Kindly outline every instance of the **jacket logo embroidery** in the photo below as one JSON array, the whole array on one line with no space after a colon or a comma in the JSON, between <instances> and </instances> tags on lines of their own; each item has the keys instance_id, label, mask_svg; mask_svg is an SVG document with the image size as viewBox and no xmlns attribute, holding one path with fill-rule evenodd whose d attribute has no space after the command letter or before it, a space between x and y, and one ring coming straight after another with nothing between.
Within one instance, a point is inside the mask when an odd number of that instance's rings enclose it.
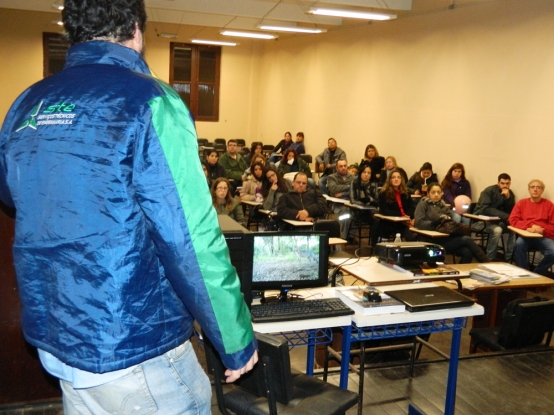
<instances>
[{"instance_id":1,"label":"jacket logo embroidery","mask_svg":"<svg viewBox=\"0 0 554 415\"><path fill-rule=\"evenodd\" d=\"M73 124L73 120L76 115L72 111L76 108L75 104L67 104L63 102L53 105L47 106L39 116L39 113L45 101L41 101L37 106L32 109L29 118L25 119L22 123L16 130L16 133L28 127L37 130L38 126L45 125L62 125Z\"/></svg>"}]
</instances>

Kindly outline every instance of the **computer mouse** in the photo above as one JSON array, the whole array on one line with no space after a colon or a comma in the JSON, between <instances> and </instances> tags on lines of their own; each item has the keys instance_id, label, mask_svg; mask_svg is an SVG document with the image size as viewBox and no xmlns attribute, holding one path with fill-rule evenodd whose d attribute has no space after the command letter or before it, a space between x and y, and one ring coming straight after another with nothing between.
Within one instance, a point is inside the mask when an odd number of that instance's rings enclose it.
<instances>
[{"instance_id":1,"label":"computer mouse","mask_svg":"<svg viewBox=\"0 0 554 415\"><path fill-rule=\"evenodd\" d=\"M367 301L375 303L383 301L382 300L382 298L378 291L364 291L363 295Z\"/></svg>"}]
</instances>

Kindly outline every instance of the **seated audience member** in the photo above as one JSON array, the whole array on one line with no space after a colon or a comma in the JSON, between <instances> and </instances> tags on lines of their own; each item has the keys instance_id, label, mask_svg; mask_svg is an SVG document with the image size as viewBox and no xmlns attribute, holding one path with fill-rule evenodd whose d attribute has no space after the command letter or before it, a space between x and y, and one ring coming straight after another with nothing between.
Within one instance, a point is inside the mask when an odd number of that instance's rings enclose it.
<instances>
[{"instance_id":1,"label":"seated audience member","mask_svg":"<svg viewBox=\"0 0 554 415\"><path fill-rule=\"evenodd\" d=\"M283 139L275 146L271 155L269 158L269 162L271 163L275 163L276 162L280 159L282 155L288 148L292 146L293 142L292 141L292 137L291 133L287 131L285 134Z\"/></svg>"},{"instance_id":2,"label":"seated audience member","mask_svg":"<svg viewBox=\"0 0 554 415\"><path fill-rule=\"evenodd\" d=\"M208 163L205 161L201 161L202 168L207 181L208 187L209 188L211 188L211 180L209 176Z\"/></svg>"},{"instance_id":3,"label":"seated audience member","mask_svg":"<svg viewBox=\"0 0 554 415\"><path fill-rule=\"evenodd\" d=\"M445 203L442 199L443 193L441 186L436 182L430 184L428 188L428 196L424 196L417 205L415 212L415 225L417 229L436 231L439 226L443 225L445 221L453 221L452 216L452 211ZM459 234L438 239L426 238L421 235L421 239L430 242L436 243L444 247L447 253L461 256L460 263L471 263L473 258L480 262L489 262L489 260L479 246L477 246L471 237ZM461 227L466 225L457 225Z\"/></svg>"},{"instance_id":4,"label":"seated audience member","mask_svg":"<svg viewBox=\"0 0 554 415\"><path fill-rule=\"evenodd\" d=\"M397 163L395 156L389 156L385 159L385 163L384 167L381 171L378 183L379 187L383 187L387 180L389 175L394 171L399 172L402 176L405 185L408 180L407 174L404 169L400 168Z\"/></svg>"},{"instance_id":5,"label":"seated audience member","mask_svg":"<svg viewBox=\"0 0 554 415\"><path fill-rule=\"evenodd\" d=\"M227 143L227 152L222 155L219 160L219 164L224 168L226 173L226 177L233 180L233 190L242 185L242 176L247 167L246 163L242 156L238 152L238 147L236 139L230 139Z\"/></svg>"},{"instance_id":6,"label":"seated audience member","mask_svg":"<svg viewBox=\"0 0 554 415\"><path fill-rule=\"evenodd\" d=\"M444 194L443 199L445 203L450 204L453 208L455 204L454 200L457 196L464 195L468 197L471 201L471 188L470 184L465 177L465 169L462 163L454 163L447 173L441 184ZM454 211L452 217L457 222L462 222L462 216ZM468 224L471 222L467 219L464 219L463 222Z\"/></svg>"},{"instance_id":7,"label":"seated audience member","mask_svg":"<svg viewBox=\"0 0 554 415\"><path fill-rule=\"evenodd\" d=\"M277 204L282 195L289 192L292 188L273 165L269 165L264 168L264 175L262 183L262 195L264 200L263 209L271 211L276 211Z\"/></svg>"},{"instance_id":8,"label":"seated audience member","mask_svg":"<svg viewBox=\"0 0 554 415\"><path fill-rule=\"evenodd\" d=\"M403 239L410 241L415 239L412 232L408 228L413 226L413 220L414 208L412 203L412 199L407 190L406 183L403 176L399 171L393 170L386 178L386 180L378 196L378 201L379 213L386 216L405 217L411 219L406 222L393 222L386 220L375 220L370 232L371 236L372 246L375 246L379 237L392 237L399 233Z\"/></svg>"},{"instance_id":9,"label":"seated audience member","mask_svg":"<svg viewBox=\"0 0 554 415\"><path fill-rule=\"evenodd\" d=\"M515 204L515 194L510 190L511 180L509 174L503 173L498 176L498 183L485 188L481 193L475 209L473 213L476 215L495 216L499 217L501 221L487 222L476 222L473 226L474 230L479 231L485 231L488 235L488 240L486 254L490 261L496 261L498 244L501 238L503 233L507 233L507 243L505 247L505 262L511 262L516 239L516 235L507 229L509 216Z\"/></svg>"},{"instance_id":10,"label":"seated audience member","mask_svg":"<svg viewBox=\"0 0 554 415\"><path fill-rule=\"evenodd\" d=\"M242 207L239 201L232 197L230 193L231 188L229 180L223 177L220 177L214 181L211 190L213 205L218 214L227 215L243 226L246 226L246 223Z\"/></svg>"},{"instance_id":11,"label":"seated audience member","mask_svg":"<svg viewBox=\"0 0 554 415\"><path fill-rule=\"evenodd\" d=\"M522 268L529 269L528 257L527 252L533 249L542 252L543 258L533 270L536 274L547 275L547 271L554 263L554 205L551 201L541 198L545 188L544 183L540 180L534 179L529 183L528 188L530 198L521 199L515 205L510 215L509 220L510 225L516 228L542 235L542 238L534 238L518 237L515 246L514 251L515 261L516 265Z\"/></svg>"},{"instance_id":12,"label":"seated audience member","mask_svg":"<svg viewBox=\"0 0 554 415\"><path fill-rule=\"evenodd\" d=\"M300 155L305 154L304 139L304 133L302 132L298 132L296 136L296 139L294 143L288 148L293 149L298 153L296 154Z\"/></svg>"},{"instance_id":13,"label":"seated audience member","mask_svg":"<svg viewBox=\"0 0 554 415\"><path fill-rule=\"evenodd\" d=\"M366 164L361 170L357 178L353 180L350 190L350 203L365 206L378 206L378 191L376 182L371 182L371 178L372 174L370 166Z\"/></svg>"},{"instance_id":14,"label":"seated audience member","mask_svg":"<svg viewBox=\"0 0 554 415\"><path fill-rule=\"evenodd\" d=\"M329 175L327 185L329 191L329 195L333 197L349 201L351 187L354 177L348 174L348 165L346 160L338 160L336 164L336 173ZM350 229L351 219L351 209L342 203L333 203L333 211L339 218L341 234L341 238L346 240L350 239L349 242L353 243L355 231Z\"/></svg>"},{"instance_id":15,"label":"seated audience member","mask_svg":"<svg viewBox=\"0 0 554 415\"><path fill-rule=\"evenodd\" d=\"M311 190L307 188L308 179L305 173L300 172L295 175L292 184L292 191L282 195L278 202L277 209L278 217L282 219L305 221L314 222L315 219L322 217L327 213L327 206L325 200L319 191L315 189Z\"/></svg>"},{"instance_id":16,"label":"seated audience member","mask_svg":"<svg viewBox=\"0 0 554 415\"><path fill-rule=\"evenodd\" d=\"M355 178L357 177L358 173L358 166L354 164L348 166L348 174Z\"/></svg>"},{"instance_id":17,"label":"seated audience member","mask_svg":"<svg viewBox=\"0 0 554 415\"><path fill-rule=\"evenodd\" d=\"M244 158L247 164L250 165L251 159L252 158L254 154L263 154L263 143L261 142L252 142L250 151L249 152L248 156L245 156Z\"/></svg>"},{"instance_id":18,"label":"seated audience member","mask_svg":"<svg viewBox=\"0 0 554 415\"><path fill-rule=\"evenodd\" d=\"M359 164L359 168L360 172L367 164L371 169L372 173L371 180L373 182L378 182L380 177L381 173L385 165L385 159L381 156L379 156L378 149L372 144L370 144L366 147L364 157Z\"/></svg>"},{"instance_id":19,"label":"seated audience member","mask_svg":"<svg viewBox=\"0 0 554 415\"><path fill-rule=\"evenodd\" d=\"M373 206L373 207L377 206L378 192L377 183L371 181L371 169L368 163L365 166L361 168L358 177L353 180L350 190L350 203L366 207ZM350 209L356 220L371 224L373 221L373 210L366 210Z\"/></svg>"},{"instance_id":20,"label":"seated audience member","mask_svg":"<svg viewBox=\"0 0 554 415\"><path fill-rule=\"evenodd\" d=\"M283 176L288 173L292 173L301 172L305 173L308 178L311 178L311 171L307 163L297 154L296 150L289 148L284 153L281 162L279 163L278 170L282 177Z\"/></svg>"},{"instance_id":21,"label":"seated audience member","mask_svg":"<svg viewBox=\"0 0 554 415\"><path fill-rule=\"evenodd\" d=\"M207 156L205 161L207 166L209 179L213 182L216 179L220 177L226 177L226 173L224 168L218 163L219 156L216 150L211 150Z\"/></svg>"},{"instance_id":22,"label":"seated audience member","mask_svg":"<svg viewBox=\"0 0 554 415\"><path fill-rule=\"evenodd\" d=\"M248 167L244 172L243 176L242 176L244 181L249 179L251 175L251 171L254 164L256 163L260 163L264 166L267 164L265 156L262 154L255 153L253 156Z\"/></svg>"},{"instance_id":23,"label":"seated audience member","mask_svg":"<svg viewBox=\"0 0 554 415\"><path fill-rule=\"evenodd\" d=\"M428 184L433 183L438 183L439 181L436 174L433 171L431 163L425 162L419 170L418 172L414 173L407 183L408 191L412 194L419 195L423 195L423 196L427 194L427 188Z\"/></svg>"},{"instance_id":24,"label":"seated audience member","mask_svg":"<svg viewBox=\"0 0 554 415\"><path fill-rule=\"evenodd\" d=\"M320 154L316 158L316 163L317 171L321 173L321 177L319 179L319 185L320 189L323 194L328 194L327 183L327 179L329 175L334 173L336 164L338 160L346 160L346 155L344 151L337 147L337 141L333 138L328 138L328 147Z\"/></svg>"},{"instance_id":25,"label":"seated audience member","mask_svg":"<svg viewBox=\"0 0 554 415\"><path fill-rule=\"evenodd\" d=\"M261 202L263 201L262 190L262 185L264 165L260 162L255 162L252 167L251 174L248 180L244 181L242 187L240 191L240 197L241 201L252 201Z\"/></svg>"}]
</instances>

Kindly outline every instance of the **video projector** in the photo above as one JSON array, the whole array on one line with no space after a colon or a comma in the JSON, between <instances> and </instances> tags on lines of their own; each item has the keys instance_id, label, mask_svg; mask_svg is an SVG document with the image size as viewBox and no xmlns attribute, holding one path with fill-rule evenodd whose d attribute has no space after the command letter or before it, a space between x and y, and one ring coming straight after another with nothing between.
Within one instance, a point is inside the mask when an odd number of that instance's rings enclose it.
<instances>
[{"instance_id":1,"label":"video projector","mask_svg":"<svg viewBox=\"0 0 554 415\"><path fill-rule=\"evenodd\" d=\"M376 245L375 254L378 258L378 262L384 262L393 265L397 265L402 267L417 266L424 264L434 265L438 262L444 262L445 258L445 249L441 246L435 244L422 242L398 242L394 243L379 243Z\"/></svg>"}]
</instances>

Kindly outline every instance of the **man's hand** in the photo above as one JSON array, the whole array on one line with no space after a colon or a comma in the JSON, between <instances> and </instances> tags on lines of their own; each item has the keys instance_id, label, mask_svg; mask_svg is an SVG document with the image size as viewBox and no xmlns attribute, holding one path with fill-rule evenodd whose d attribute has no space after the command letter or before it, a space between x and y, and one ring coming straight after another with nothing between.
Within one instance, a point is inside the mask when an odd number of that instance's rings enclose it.
<instances>
[{"instance_id":1,"label":"man's hand","mask_svg":"<svg viewBox=\"0 0 554 415\"><path fill-rule=\"evenodd\" d=\"M235 381L240 378L240 376L250 371L258 361L258 354L255 350L254 353L246 364L246 365L239 369L235 370L227 369L225 372L225 376L227 376L226 381L227 383L231 383Z\"/></svg>"},{"instance_id":2,"label":"man's hand","mask_svg":"<svg viewBox=\"0 0 554 415\"><path fill-rule=\"evenodd\" d=\"M502 188L501 195L502 195L506 198L509 198L510 196L510 192L508 188L504 188L503 190Z\"/></svg>"},{"instance_id":3,"label":"man's hand","mask_svg":"<svg viewBox=\"0 0 554 415\"><path fill-rule=\"evenodd\" d=\"M325 168L325 167L324 163L320 163L318 168L319 170L319 172L323 172Z\"/></svg>"},{"instance_id":4,"label":"man's hand","mask_svg":"<svg viewBox=\"0 0 554 415\"><path fill-rule=\"evenodd\" d=\"M334 197L338 198L342 198L343 194L342 192L338 192L340 193L336 193L335 192Z\"/></svg>"},{"instance_id":5,"label":"man's hand","mask_svg":"<svg viewBox=\"0 0 554 415\"><path fill-rule=\"evenodd\" d=\"M303 209L304 210L301 210L297 213L296 218L301 221L306 221L309 217L309 213L307 210Z\"/></svg>"},{"instance_id":6,"label":"man's hand","mask_svg":"<svg viewBox=\"0 0 554 415\"><path fill-rule=\"evenodd\" d=\"M531 227L527 229L527 231L533 233L537 233L541 235L543 235L544 230L545 229L537 225L532 225Z\"/></svg>"}]
</instances>

